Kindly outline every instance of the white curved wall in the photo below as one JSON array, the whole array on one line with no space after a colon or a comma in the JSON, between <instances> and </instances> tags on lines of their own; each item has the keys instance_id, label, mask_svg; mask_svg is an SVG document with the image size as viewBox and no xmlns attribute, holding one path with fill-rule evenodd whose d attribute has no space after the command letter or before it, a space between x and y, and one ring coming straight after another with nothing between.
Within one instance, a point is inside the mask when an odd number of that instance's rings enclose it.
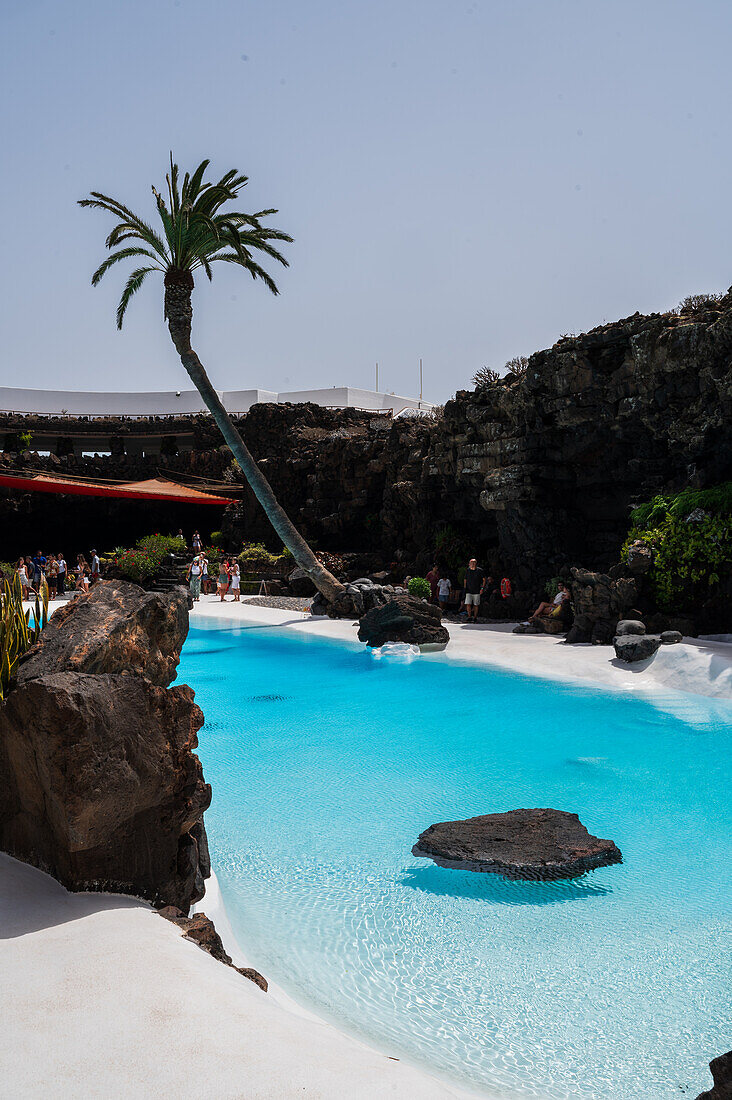
<instances>
[{"instance_id":1,"label":"white curved wall","mask_svg":"<svg viewBox=\"0 0 732 1100\"><path fill-rule=\"evenodd\" d=\"M189 415L206 412L205 406L197 390L136 392L83 392L0 387L0 412L27 414L83 416L98 417L109 416L147 417L152 416ZM396 414L406 409L430 410L434 405L394 395L347 387L334 387L330 389L305 390L280 393L256 389L220 392L220 397L230 413L245 413L253 404L262 402L285 403L312 402L323 406L341 408L351 407L373 411L390 411Z\"/></svg>"}]
</instances>

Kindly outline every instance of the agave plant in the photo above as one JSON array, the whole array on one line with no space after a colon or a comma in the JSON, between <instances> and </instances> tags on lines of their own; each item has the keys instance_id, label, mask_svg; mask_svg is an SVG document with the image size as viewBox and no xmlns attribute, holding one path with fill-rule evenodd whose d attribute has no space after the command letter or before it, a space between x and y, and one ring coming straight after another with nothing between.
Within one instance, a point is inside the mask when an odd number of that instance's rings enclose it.
<instances>
[{"instance_id":1,"label":"agave plant","mask_svg":"<svg viewBox=\"0 0 732 1100\"><path fill-rule=\"evenodd\" d=\"M36 594L33 622L31 626L31 610L25 611L23 607L23 595L20 580L16 573L11 580L4 577L0 591L0 701L4 700L17 672L17 668L20 658L37 640L48 619L48 606L49 594L46 579L42 578L40 594Z\"/></svg>"},{"instance_id":2,"label":"agave plant","mask_svg":"<svg viewBox=\"0 0 732 1100\"><path fill-rule=\"evenodd\" d=\"M164 277L164 313L170 335L184 367L204 401L277 534L328 601L333 603L346 589L317 558L277 500L269 482L250 453L191 344L193 274L201 269L211 281L213 263L220 262L237 265L276 295L279 291L272 277L258 261L262 257L287 267L287 261L274 243L293 241L289 235L263 223L278 211L269 208L252 214L221 209L236 198L249 179L231 169L215 185L204 180L210 162L205 160L180 183L179 170L171 155L170 170L166 177L167 197L152 187L161 227L157 230L116 199L99 192L91 192L90 197L79 201L80 206L101 209L118 219L105 241L111 253L91 276L95 286L112 266L124 260L142 261L128 276L117 309L117 326L121 329L128 304L150 274L159 273Z\"/></svg>"}]
</instances>

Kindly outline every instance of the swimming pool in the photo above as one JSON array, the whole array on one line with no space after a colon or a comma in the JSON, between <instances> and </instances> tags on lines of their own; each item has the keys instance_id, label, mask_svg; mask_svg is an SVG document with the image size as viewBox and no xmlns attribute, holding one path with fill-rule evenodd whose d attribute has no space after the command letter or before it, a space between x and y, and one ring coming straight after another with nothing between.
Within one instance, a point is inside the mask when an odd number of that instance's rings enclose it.
<instances>
[{"instance_id":1,"label":"swimming pool","mask_svg":"<svg viewBox=\"0 0 732 1100\"><path fill-rule=\"evenodd\" d=\"M374 660L364 649L263 627L207 628L193 627L184 649L178 679L192 684L206 716L198 750L214 797L206 818L212 856L234 932L255 966L301 1001L387 1053L417 1061L465 1086L541 1100L662 1100L701 1091L709 1058L728 1049L730 1036L730 863L729 724L732 707L697 698L685 720L637 696L569 686L423 655L407 665ZM616 840L625 862L571 881L541 884L439 868L410 854L418 834L432 822L528 806L551 806L576 812L591 833Z\"/></svg>"}]
</instances>

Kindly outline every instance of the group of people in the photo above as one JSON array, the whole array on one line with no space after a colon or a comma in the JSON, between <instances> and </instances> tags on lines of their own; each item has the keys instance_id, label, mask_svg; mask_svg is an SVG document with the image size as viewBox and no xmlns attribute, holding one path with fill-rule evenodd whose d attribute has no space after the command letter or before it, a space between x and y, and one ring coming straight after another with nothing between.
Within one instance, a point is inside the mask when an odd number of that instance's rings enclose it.
<instances>
[{"instance_id":1,"label":"group of people","mask_svg":"<svg viewBox=\"0 0 732 1100\"><path fill-rule=\"evenodd\" d=\"M16 573L19 579L23 593L23 597L27 599L40 594L43 581L47 584L50 599L64 596L67 590L72 587L79 591L88 591L89 587L98 581L101 575L101 562L96 550L91 550L88 562L83 553L78 555L75 566L70 568L62 552L45 555L39 549L35 556L19 557L16 567Z\"/></svg>"},{"instance_id":2,"label":"group of people","mask_svg":"<svg viewBox=\"0 0 732 1100\"><path fill-rule=\"evenodd\" d=\"M194 556L188 568L187 579L193 600L197 602L202 594L209 594L212 582L209 572L209 562L202 550L196 551L196 535L194 535ZM228 593L232 593L232 602L240 602L240 567L236 558L223 558L219 564L218 577L216 584L216 590L220 598L220 602L225 602L225 598Z\"/></svg>"},{"instance_id":3,"label":"group of people","mask_svg":"<svg viewBox=\"0 0 732 1100\"><path fill-rule=\"evenodd\" d=\"M477 619L481 598L500 595L504 600L512 594L511 579L505 576L498 582L478 566L476 558L471 558L468 564L460 594L458 611L466 614L468 619ZM453 587L448 571L435 564L427 574L426 579L430 585L432 603L438 603L443 611L447 610L452 595Z\"/></svg>"}]
</instances>

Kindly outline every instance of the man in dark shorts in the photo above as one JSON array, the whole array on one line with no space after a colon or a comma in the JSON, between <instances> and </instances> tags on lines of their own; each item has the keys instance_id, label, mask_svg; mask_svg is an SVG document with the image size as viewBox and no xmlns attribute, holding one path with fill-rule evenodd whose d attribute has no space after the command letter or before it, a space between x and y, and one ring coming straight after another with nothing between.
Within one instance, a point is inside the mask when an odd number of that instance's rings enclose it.
<instances>
[{"instance_id":1,"label":"man in dark shorts","mask_svg":"<svg viewBox=\"0 0 732 1100\"><path fill-rule=\"evenodd\" d=\"M465 590L465 605L468 619L477 620L480 601L483 590L485 580L483 571L477 567L477 563L476 559L471 559L466 571L464 584Z\"/></svg>"}]
</instances>

